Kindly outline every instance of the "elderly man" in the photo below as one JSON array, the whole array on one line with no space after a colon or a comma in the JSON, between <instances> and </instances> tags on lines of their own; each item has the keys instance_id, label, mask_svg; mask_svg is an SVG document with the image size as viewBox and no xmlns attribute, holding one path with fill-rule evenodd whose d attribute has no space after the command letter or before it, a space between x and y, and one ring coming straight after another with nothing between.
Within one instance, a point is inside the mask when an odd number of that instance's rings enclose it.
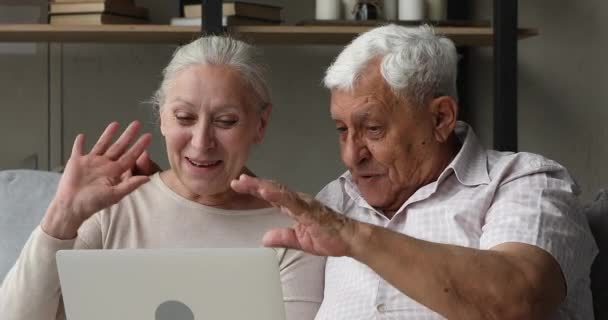
<instances>
[{"instance_id":1,"label":"elderly man","mask_svg":"<svg viewBox=\"0 0 608 320\"><path fill-rule=\"evenodd\" d=\"M505 153L483 149L469 125L457 121L456 74L457 55L452 41L436 35L430 27L411 28L389 25L362 34L343 50L326 74L325 84L331 91L331 116L335 121L341 147L341 156L349 170L325 187L314 200L269 181L243 175L232 183L233 189L255 195L272 203L298 221L294 228L270 230L264 237L264 245L296 248L318 255L327 255L324 301L316 319L583 319L593 318L588 273L597 249L577 204L575 184L564 167L540 156L526 153Z\"/></svg>"}]
</instances>

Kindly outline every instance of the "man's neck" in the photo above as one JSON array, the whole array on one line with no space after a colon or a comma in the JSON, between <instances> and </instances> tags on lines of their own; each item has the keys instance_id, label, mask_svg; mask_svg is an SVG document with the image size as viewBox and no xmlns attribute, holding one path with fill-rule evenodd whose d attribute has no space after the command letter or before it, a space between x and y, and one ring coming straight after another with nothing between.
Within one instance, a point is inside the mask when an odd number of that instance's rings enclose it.
<instances>
[{"instance_id":1,"label":"man's neck","mask_svg":"<svg viewBox=\"0 0 608 320\"><path fill-rule=\"evenodd\" d=\"M388 218L391 219L409 198L419 189L433 182L437 181L442 172L443 173L459 152L462 145L456 134L452 134L446 143L439 149L436 157L437 161L432 165L431 173L426 180L414 189L409 192L406 192L406 196L399 206L395 206L388 209L376 208L376 210Z\"/></svg>"}]
</instances>

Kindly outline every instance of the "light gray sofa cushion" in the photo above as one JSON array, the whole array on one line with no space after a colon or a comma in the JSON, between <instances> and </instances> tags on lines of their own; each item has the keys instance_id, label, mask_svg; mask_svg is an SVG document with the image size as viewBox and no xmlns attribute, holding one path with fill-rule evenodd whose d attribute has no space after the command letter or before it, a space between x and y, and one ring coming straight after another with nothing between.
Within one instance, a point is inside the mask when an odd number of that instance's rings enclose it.
<instances>
[{"instance_id":1,"label":"light gray sofa cushion","mask_svg":"<svg viewBox=\"0 0 608 320\"><path fill-rule=\"evenodd\" d=\"M7 170L0 172L0 282L16 260L23 246L31 233L40 222L46 209L56 190L60 175L56 173L30 170Z\"/></svg>"},{"instance_id":2,"label":"light gray sofa cushion","mask_svg":"<svg viewBox=\"0 0 608 320\"><path fill-rule=\"evenodd\" d=\"M599 253L592 266L591 275L591 287L593 295L595 319L608 319L608 305L605 303L608 302L608 213L608 191L603 189L598 192L594 201L585 207L585 213L589 222L590 227L599 249Z\"/></svg>"}]
</instances>

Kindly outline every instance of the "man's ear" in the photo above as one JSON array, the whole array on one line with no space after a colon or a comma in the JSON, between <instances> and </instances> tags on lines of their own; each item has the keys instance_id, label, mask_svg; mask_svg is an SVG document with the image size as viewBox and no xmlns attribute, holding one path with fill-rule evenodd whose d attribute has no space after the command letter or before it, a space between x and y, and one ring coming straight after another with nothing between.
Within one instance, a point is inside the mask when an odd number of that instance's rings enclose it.
<instances>
[{"instance_id":1,"label":"man's ear","mask_svg":"<svg viewBox=\"0 0 608 320\"><path fill-rule=\"evenodd\" d=\"M265 135L265 134L268 124L272 110L272 104L268 103L265 108L261 112L260 119L259 121L255 139L254 138L254 143L258 144L261 143Z\"/></svg>"},{"instance_id":2,"label":"man's ear","mask_svg":"<svg viewBox=\"0 0 608 320\"><path fill-rule=\"evenodd\" d=\"M458 114L458 105L454 98L447 96L442 96L431 100L430 109L433 115L435 122L434 131L435 139L441 143L445 142L452 133L456 125Z\"/></svg>"}]
</instances>

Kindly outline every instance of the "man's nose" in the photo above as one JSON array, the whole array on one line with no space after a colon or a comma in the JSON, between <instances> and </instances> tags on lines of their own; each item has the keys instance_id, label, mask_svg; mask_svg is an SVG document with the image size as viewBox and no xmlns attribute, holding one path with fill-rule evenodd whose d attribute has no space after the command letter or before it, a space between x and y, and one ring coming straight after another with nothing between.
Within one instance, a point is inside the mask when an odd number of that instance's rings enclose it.
<instances>
[{"instance_id":1,"label":"man's nose","mask_svg":"<svg viewBox=\"0 0 608 320\"><path fill-rule=\"evenodd\" d=\"M370 158L370 152L365 142L359 137L355 135L349 135L346 140L342 144L342 157L345 164L349 167L355 167L363 163Z\"/></svg>"}]
</instances>

